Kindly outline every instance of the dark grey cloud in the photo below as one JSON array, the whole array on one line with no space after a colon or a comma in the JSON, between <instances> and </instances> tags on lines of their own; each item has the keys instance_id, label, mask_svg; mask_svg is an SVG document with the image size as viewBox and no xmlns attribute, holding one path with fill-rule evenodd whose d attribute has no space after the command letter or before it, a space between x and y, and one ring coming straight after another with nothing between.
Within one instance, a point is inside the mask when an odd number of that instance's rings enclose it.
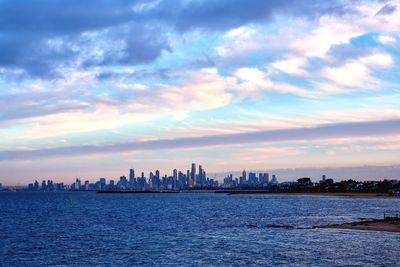
<instances>
[{"instance_id":1,"label":"dark grey cloud","mask_svg":"<svg viewBox=\"0 0 400 267\"><path fill-rule=\"evenodd\" d=\"M110 55L106 49L105 55L101 60L85 61L84 65L93 65L138 64L149 62L159 57L162 51L170 49L167 41L162 31L150 29L145 23L139 24L131 23L139 17L132 10L133 6L142 1L132 1L119 0L115 1L97 0L78 1L74 0L42 1L35 0L31 1L9 0L0 2L0 66L12 69L22 69L32 76L52 78L62 74L57 71L57 67L73 64L93 46L93 42L88 42L81 34L96 31L105 30L105 34L98 36L109 40L111 48L114 42L120 41L125 42L125 48L121 51L114 51ZM55 39L59 42L56 47L47 41ZM126 24L129 30L122 31L118 26Z\"/></svg>"},{"instance_id":2,"label":"dark grey cloud","mask_svg":"<svg viewBox=\"0 0 400 267\"><path fill-rule=\"evenodd\" d=\"M56 49L49 47L48 43L46 43L46 39L42 39L37 36L31 34L23 35L0 35L0 66L13 69L23 69L32 76L49 78L53 78L60 75L56 70L56 69L60 63L68 62L79 54L68 46L64 45Z\"/></svg>"},{"instance_id":3,"label":"dark grey cloud","mask_svg":"<svg viewBox=\"0 0 400 267\"><path fill-rule=\"evenodd\" d=\"M0 151L0 160L14 160L35 159L51 157L64 157L85 155L92 154L104 154L135 151L150 150L177 149L201 147L220 145L230 145L254 143L269 143L290 141L303 140L312 140L347 137L348 138L355 137L376 136L400 134L400 120L386 120L380 121L345 123L324 125L316 127L251 132L232 134L226 134L196 137L169 139L163 139L148 141L137 141L121 143L98 145L89 145L65 147L24 151Z\"/></svg>"},{"instance_id":4,"label":"dark grey cloud","mask_svg":"<svg viewBox=\"0 0 400 267\"><path fill-rule=\"evenodd\" d=\"M105 0L87 0L83 1L77 0L32 0L28 1L20 0L4 0L0 2L0 32L15 34L13 33L44 35L50 36L53 35L77 33L114 26L122 23L131 20L134 15L130 7L139 1L132 0L128 1L122 0L115 0L111 1Z\"/></svg>"},{"instance_id":5,"label":"dark grey cloud","mask_svg":"<svg viewBox=\"0 0 400 267\"><path fill-rule=\"evenodd\" d=\"M285 1L277 0L270 0L266 1L258 0L229 0L211 1L197 0L186 2L178 0L169 0L167 1L162 1L161 5L156 10L150 10L148 14L150 18L156 18L167 21L172 22L178 30L185 31L194 28L199 28L211 30L224 30L250 23L268 20L275 14L279 12L288 15L295 15L311 17L317 16L324 13L340 13L344 12L344 7L337 1L296 0L289 0Z\"/></svg>"},{"instance_id":6,"label":"dark grey cloud","mask_svg":"<svg viewBox=\"0 0 400 267\"><path fill-rule=\"evenodd\" d=\"M120 50L116 50L110 45L111 50L106 50L102 57L88 60L83 63L86 67L94 66L123 65L130 65L141 64L151 62L158 58L161 55L162 51L171 51L171 48L165 34L159 34L162 32L162 28L155 26L147 26L134 23L128 25L128 30L124 29L120 30L110 31L104 36L111 43L116 40L123 42L123 48Z\"/></svg>"},{"instance_id":7,"label":"dark grey cloud","mask_svg":"<svg viewBox=\"0 0 400 267\"><path fill-rule=\"evenodd\" d=\"M377 15L389 15L396 11L396 7L395 5L387 4L381 8L376 14Z\"/></svg>"},{"instance_id":8,"label":"dark grey cloud","mask_svg":"<svg viewBox=\"0 0 400 267\"><path fill-rule=\"evenodd\" d=\"M150 69L142 68L144 69L139 69L132 72L122 71L116 72L118 71L105 71L99 72L96 76L97 79L101 81L114 80L124 80L128 81L130 80L137 83L147 80L157 81L162 80L169 79L173 78L174 74L171 69L163 68L158 68Z\"/></svg>"},{"instance_id":9,"label":"dark grey cloud","mask_svg":"<svg viewBox=\"0 0 400 267\"><path fill-rule=\"evenodd\" d=\"M202 29L208 31L220 31L250 23L270 20L274 13L279 13L311 17L323 13L332 12L339 13L344 11L339 1L293 0L282 1L278 0L263 1L259 0L223 0L215 1L195 0L191 1L175 0L165 0L150 8L139 11L134 8L141 4L149 4L149 1L141 0L33 0L29 1L19 0L1 0L0 5L0 67L25 70L30 76L46 77L51 78L63 74L58 72L57 68L61 66L69 66L77 61L78 57L83 56L90 50L96 41L87 42L81 34L96 31L103 31L97 38L103 39L113 47L114 43L121 42L125 44L122 50L115 49L105 50L101 57L84 59L82 68L100 65L132 65L148 63L156 59L165 51L171 51L167 36L169 31L176 30L183 32L195 29ZM48 40L57 39L61 42L57 47L48 44ZM213 64L210 60L200 64Z\"/></svg>"}]
</instances>

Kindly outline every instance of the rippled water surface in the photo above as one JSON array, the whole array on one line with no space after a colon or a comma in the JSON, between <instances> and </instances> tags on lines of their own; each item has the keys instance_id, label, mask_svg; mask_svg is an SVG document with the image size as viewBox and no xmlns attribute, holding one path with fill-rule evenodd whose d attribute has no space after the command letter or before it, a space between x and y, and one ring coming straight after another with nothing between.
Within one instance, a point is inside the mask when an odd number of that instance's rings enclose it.
<instances>
[{"instance_id":1,"label":"rippled water surface","mask_svg":"<svg viewBox=\"0 0 400 267\"><path fill-rule=\"evenodd\" d=\"M99 194L83 193L0 193L0 266L29 266L68 265L75 266L112 265L191 266L228 265L247 266L251 265L278 266L400 266L400 233L330 229L309 229L314 225L355 221L361 218L381 218L384 212L400 212L400 199L355 199L342 197L254 195L232 196L220 194L194 193L164 194ZM294 226L298 228L271 228L271 224Z\"/></svg>"}]
</instances>

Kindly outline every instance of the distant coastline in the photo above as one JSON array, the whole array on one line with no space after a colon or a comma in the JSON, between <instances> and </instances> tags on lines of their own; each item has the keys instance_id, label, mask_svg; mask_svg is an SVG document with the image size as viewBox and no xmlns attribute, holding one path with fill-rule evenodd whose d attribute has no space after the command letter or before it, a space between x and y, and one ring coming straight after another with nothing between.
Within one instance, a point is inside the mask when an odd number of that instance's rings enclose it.
<instances>
[{"instance_id":1,"label":"distant coastline","mask_svg":"<svg viewBox=\"0 0 400 267\"><path fill-rule=\"evenodd\" d=\"M153 194L169 194L180 193L180 191L145 191L127 190L98 190L100 191L96 191L96 193L101 194Z\"/></svg>"},{"instance_id":2,"label":"distant coastline","mask_svg":"<svg viewBox=\"0 0 400 267\"><path fill-rule=\"evenodd\" d=\"M395 196L387 193L375 193L353 192L313 192L309 193L295 192L274 192L262 190L195 190L173 191L154 191L148 190L144 191L128 190L100 190L95 193L104 194L163 194L167 193L171 194L178 193L212 193L232 195L281 195L294 196L292 195L307 196L319 196L338 197L361 198L399 198Z\"/></svg>"},{"instance_id":3,"label":"distant coastline","mask_svg":"<svg viewBox=\"0 0 400 267\"><path fill-rule=\"evenodd\" d=\"M247 190L243 191L239 190L226 191L220 190L222 191L216 191L216 193L225 193L231 195L266 195L264 194L271 195L298 195L321 196L336 196L340 197L361 198L398 198L397 196L391 195L387 193L375 193L353 192L313 192L309 193L295 192L274 192L251 190Z\"/></svg>"},{"instance_id":4,"label":"distant coastline","mask_svg":"<svg viewBox=\"0 0 400 267\"><path fill-rule=\"evenodd\" d=\"M356 230L373 231L378 231L393 232L400 233L400 218L398 217L393 217L395 218L376 219L372 220L355 222L339 224L324 225L320 226L316 226L313 228L321 228L344 229Z\"/></svg>"}]
</instances>

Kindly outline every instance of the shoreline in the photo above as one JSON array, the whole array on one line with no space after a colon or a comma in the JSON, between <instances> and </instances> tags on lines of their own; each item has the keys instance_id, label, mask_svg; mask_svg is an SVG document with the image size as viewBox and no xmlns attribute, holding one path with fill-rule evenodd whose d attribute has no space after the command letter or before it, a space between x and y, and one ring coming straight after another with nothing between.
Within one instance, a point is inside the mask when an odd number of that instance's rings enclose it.
<instances>
[{"instance_id":1,"label":"shoreline","mask_svg":"<svg viewBox=\"0 0 400 267\"><path fill-rule=\"evenodd\" d=\"M337 224L315 226L312 228L320 228L341 229L357 230L366 231L374 231L393 232L400 233L400 220L398 219L376 219L374 220L362 221L349 223Z\"/></svg>"},{"instance_id":2,"label":"shoreline","mask_svg":"<svg viewBox=\"0 0 400 267\"><path fill-rule=\"evenodd\" d=\"M357 193L353 192L345 193L330 193L326 192L328 193L288 193L290 194L307 195L314 196L312 195L325 196L336 196L340 197L359 198L396 198L396 196L392 196L386 193Z\"/></svg>"},{"instance_id":3,"label":"shoreline","mask_svg":"<svg viewBox=\"0 0 400 267\"><path fill-rule=\"evenodd\" d=\"M366 193L348 192L336 193L330 192L326 192L304 193L300 193L281 192L283 193L278 192L248 191L227 191L226 194L231 195L285 195L289 196L293 195L297 195L302 196L300 195L309 196L334 196L339 197L360 198L398 198L398 197L390 195L386 193ZM220 193L225 193L221 191Z\"/></svg>"}]
</instances>

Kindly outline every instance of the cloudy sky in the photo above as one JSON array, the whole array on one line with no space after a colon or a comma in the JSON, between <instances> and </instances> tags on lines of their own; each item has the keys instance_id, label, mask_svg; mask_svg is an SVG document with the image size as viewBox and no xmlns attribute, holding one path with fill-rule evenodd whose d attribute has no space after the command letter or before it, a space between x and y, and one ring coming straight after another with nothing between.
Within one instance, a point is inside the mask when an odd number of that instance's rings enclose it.
<instances>
[{"instance_id":1,"label":"cloudy sky","mask_svg":"<svg viewBox=\"0 0 400 267\"><path fill-rule=\"evenodd\" d=\"M94 180L101 176L116 178L127 173L130 167L146 172L156 168L169 173L174 168L187 169L191 162L202 163L209 172L246 169L261 170L280 168L334 168L370 165L379 166L399 165L400 151L400 1L377 1L255 0L157 0L153 1L115 0L51 0L0 0L0 182L7 184L23 183L41 178L70 181L79 176Z\"/></svg>"}]
</instances>

